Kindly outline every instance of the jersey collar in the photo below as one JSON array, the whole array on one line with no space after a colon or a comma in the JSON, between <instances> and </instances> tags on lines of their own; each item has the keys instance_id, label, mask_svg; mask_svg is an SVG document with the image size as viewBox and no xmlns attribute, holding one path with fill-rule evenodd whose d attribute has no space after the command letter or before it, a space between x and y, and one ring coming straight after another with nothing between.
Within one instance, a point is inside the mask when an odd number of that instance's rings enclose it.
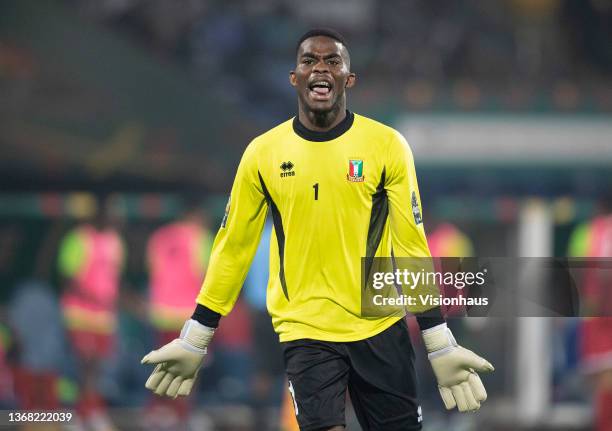
<instances>
[{"instance_id":1,"label":"jersey collar","mask_svg":"<svg viewBox=\"0 0 612 431\"><path fill-rule=\"evenodd\" d=\"M333 128L325 132L313 131L305 127L299 120L297 115L293 120L293 129L296 134L306 140L311 141L320 142L329 141L337 138L350 129L354 121L354 114L348 110L346 110L346 115L344 119Z\"/></svg>"}]
</instances>

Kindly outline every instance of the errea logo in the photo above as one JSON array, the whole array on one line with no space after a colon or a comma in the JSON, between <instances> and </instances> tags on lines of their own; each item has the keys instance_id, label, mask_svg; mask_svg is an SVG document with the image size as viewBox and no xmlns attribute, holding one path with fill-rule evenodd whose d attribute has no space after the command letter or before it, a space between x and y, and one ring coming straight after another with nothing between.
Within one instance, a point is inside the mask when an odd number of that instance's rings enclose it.
<instances>
[{"instance_id":1,"label":"errea logo","mask_svg":"<svg viewBox=\"0 0 612 431\"><path fill-rule=\"evenodd\" d=\"M286 161L288 162L283 162L280 166L280 167L283 172L280 173L281 178L293 176L295 176L295 172L293 171L294 165L291 161Z\"/></svg>"}]
</instances>

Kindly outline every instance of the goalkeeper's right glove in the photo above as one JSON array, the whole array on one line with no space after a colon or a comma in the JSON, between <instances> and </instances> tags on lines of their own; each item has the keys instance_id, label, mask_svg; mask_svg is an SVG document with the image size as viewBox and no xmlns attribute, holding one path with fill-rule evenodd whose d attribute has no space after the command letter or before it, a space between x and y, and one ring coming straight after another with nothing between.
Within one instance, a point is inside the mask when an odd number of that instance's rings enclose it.
<instances>
[{"instance_id":1,"label":"goalkeeper's right glove","mask_svg":"<svg viewBox=\"0 0 612 431\"><path fill-rule=\"evenodd\" d=\"M181 332L180 337L162 347L147 354L142 360L141 364L156 364L155 368L145 384L146 388L158 395L164 395L175 398L179 396L186 396L190 393L207 351L207 347L214 333L214 329L203 325L191 318L185 324Z\"/></svg>"},{"instance_id":2,"label":"goalkeeper's right glove","mask_svg":"<svg viewBox=\"0 0 612 431\"><path fill-rule=\"evenodd\" d=\"M423 338L431 365L437 380L440 393L446 408L450 410L456 406L460 412L473 411L480 408L480 404L486 400L487 396L484 386L477 372L490 372L494 371L493 365L485 359L477 355L473 352L458 345L448 326L444 323L432 328L422 331Z\"/></svg>"}]
</instances>

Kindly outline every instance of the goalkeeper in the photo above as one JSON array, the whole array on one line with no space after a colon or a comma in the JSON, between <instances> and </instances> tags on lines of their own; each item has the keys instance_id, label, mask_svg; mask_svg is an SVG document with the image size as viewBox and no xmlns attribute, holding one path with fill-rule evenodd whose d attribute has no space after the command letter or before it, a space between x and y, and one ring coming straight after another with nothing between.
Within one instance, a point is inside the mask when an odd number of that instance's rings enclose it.
<instances>
[{"instance_id":1,"label":"goalkeeper","mask_svg":"<svg viewBox=\"0 0 612 431\"><path fill-rule=\"evenodd\" d=\"M142 363L156 365L145 386L159 395L188 396L220 317L231 311L257 248L268 210L272 214L274 229L270 250L270 277L267 290L267 307L283 348L287 377L300 430L342 430L345 425L345 396L348 389L359 421L364 430L420 430L422 419L417 394L413 350L402 315L364 318L361 313L361 257L385 256L430 257L423 226L413 156L404 138L396 130L346 110L346 90L355 84L356 76L350 70L350 58L344 38L333 30L319 29L306 32L297 43L297 65L288 77L298 96L298 115L254 139L245 150L236 175L222 224L213 245L209 268L192 318L186 323L179 338L144 357ZM469 412L478 409L487 396L477 372L493 371L491 363L456 344L438 309L429 310L414 308L445 407Z\"/></svg>"}]
</instances>

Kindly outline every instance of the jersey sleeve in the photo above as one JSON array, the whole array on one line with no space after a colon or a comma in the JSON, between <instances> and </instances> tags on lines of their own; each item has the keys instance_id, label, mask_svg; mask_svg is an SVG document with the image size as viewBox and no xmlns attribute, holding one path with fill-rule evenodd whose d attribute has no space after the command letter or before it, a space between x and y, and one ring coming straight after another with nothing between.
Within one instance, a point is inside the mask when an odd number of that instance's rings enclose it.
<instances>
[{"instance_id":1,"label":"jersey sleeve","mask_svg":"<svg viewBox=\"0 0 612 431\"><path fill-rule=\"evenodd\" d=\"M231 311L235 303L249 268L258 246L265 221L267 210L265 199L259 180L255 144L251 143L245 152L239 165L221 226L213 243L208 270L196 302L224 316Z\"/></svg>"},{"instance_id":2,"label":"jersey sleeve","mask_svg":"<svg viewBox=\"0 0 612 431\"><path fill-rule=\"evenodd\" d=\"M420 197L412 152L403 136L396 132L393 136L389 147L388 164L385 186L389 202L390 226L394 255L400 257L431 257L428 246L423 225Z\"/></svg>"},{"instance_id":3,"label":"jersey sleeve","mask_svg":"<svg viewBox=\"0 0 612 431\"><path fill-rule=\"evenodd\" d=\"M433 271L433 264L424 229L420 197L412 152L404 137L395 131L389 145L386 168L385 189L387 193L389 204L390 229L393 255L399 268L414 271ZM427 285L417 287L404 293L413 296L432 294L439 295L439 289L435 286ZM407 306L410 312L421 313L433 308L416 301L416 305Z\"/></svg>"}]
</instances>

